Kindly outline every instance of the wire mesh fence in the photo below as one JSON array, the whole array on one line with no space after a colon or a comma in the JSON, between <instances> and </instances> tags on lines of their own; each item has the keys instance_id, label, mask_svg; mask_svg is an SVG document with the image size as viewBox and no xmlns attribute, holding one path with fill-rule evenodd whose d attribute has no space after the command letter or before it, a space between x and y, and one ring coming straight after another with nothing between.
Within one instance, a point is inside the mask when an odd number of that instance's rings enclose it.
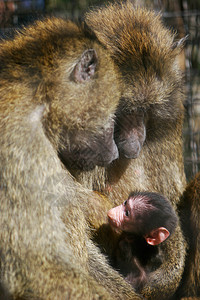
<instances>
[{"instance_id":1,"label":"wire mesh fence","mask_svg":"<svg viewBox=\"0 0 200 300\"><path fill-rule=\"evenodd\" d=\"M180 58L180 64L182 69L185 74L185 90L186 96L184 100L185 112L185 119L183 132L184 144L185 169L188 180L195 175L200 169L200 53L199 49L200 43L200 0L135 0L136 5L144 5L158 11L162 11L163 19L167 26L177 31L178 37L180 38L188 35L185 49ZM91 5L101 5L109 1L99 0L0 0L0 33L2 37L8 37L13 34L13 29L27 24L44 15L57 15L68 18L77 18L87 10Z\"/></svg>"}]
</instances>

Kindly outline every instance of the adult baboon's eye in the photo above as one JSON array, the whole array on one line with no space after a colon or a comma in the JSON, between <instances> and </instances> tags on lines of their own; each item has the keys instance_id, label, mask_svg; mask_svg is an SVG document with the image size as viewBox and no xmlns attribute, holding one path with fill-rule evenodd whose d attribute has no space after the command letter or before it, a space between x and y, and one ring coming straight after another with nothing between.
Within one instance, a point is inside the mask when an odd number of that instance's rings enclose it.
<instances>
[{"instance_id":1,"label":"adult baboon's eye","mask_svg":"<svg viewBox=\"0 0 200 300\"><path fill-rule=\"evenodd\" d=\"M128 200L124 201L123 205L126 206L127 202L127 201Z\"/></svg>"}]
</instances>

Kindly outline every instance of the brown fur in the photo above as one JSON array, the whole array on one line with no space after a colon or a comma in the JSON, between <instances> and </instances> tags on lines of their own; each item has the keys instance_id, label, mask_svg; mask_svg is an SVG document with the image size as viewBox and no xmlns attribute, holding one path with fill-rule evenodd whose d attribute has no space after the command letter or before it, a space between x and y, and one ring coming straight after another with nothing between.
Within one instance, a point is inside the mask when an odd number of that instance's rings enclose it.
<instances>
[{"instance_id":1,"label":"brown fur","mask_svg":"<svg viewBox=\"0 0 200 300\"><path fill-rule=\"evenodd\" d=\"M175 210L185 186L185 179L182 150L182 133L183 113L182 76L177 64L177 57L183 47L183 40L177 43L173 40L176 36L163 26L159 15L141 8L134 8L128 0L125 4L114 4L89 12L85 18L87 26L94 32L99 40L107 49L120 69L124 85L123 94L118 109L117 117L126 112L128 116L133 111L137 116L137 110L143 111L146 128L146 139L138 158L132 160L121 157L107 168L97 169L84 175L80 173L75 175L81 183L91 187L108 195L110 200L101 203L95 204L98 208L96 212L92 209L91 223L98 231L96 239L106 252L110 253L112 247L109 235L106 231L105 218L101 220L102 212L100 218L98 214L100 209L105 212L113 206L118 205L127 198L130 191L141 190L148 190L164 194L171 202ZM157 271L153 273L149 281L142 290L142 294L147 298L160 299L160 295L164 299L174 294L181 280L185 262L186 244L179 224L173 237L167 241L162 246L165 257L163 265Z\"/></svg>"},{"instance_id":2,"label":"brown fur","mask_svg":"<svg viewBox=\"0 0 200 300\"><path fill-rule=\"evenodd\" d=\"M2 42L0 46L0 161L1 167L0 178L1 182L0 197L0 205L1 209L0 226L1 242L0 247L1 285L0 292L3 298L10 294L13 299L140 299L122 277L108 265L105 258L91 241L88 231L85 216L90 208L87 204L87 199L98 199L98 195L78 184L64 167L58 156L58 151L68 142L68 133L72 129L83 132L92 132L98 135L113 115L118 103L119 95L118 80L116 71L111 60L102 47L86 35L83 29L73 23L56 19L48 19L24 30L16 36L14 40ZM72 80L70 75L85 50L94 48L99 58L98 67L94 76L85 82L78 83Z\"/></svg>"},{"instance_id":3,"label":"brown fur","mask_svg":"<svg viewBox=\"0 0 200 300\"><path fill-rule=\"evenodd\" d=\"M187 186L185 190L181 199L180 207L179 207L183 230L187 239L189 246L186 259L186 266L184 272L182 281L180 287L177 292L176 296L180 298L181 297L196 296L200 297L200 255L199 251L200 247L199 215L200 209L200 173L197 173L195 177ZM191 299L196 299L195 297Z\"/></svg>"}]
</instances>

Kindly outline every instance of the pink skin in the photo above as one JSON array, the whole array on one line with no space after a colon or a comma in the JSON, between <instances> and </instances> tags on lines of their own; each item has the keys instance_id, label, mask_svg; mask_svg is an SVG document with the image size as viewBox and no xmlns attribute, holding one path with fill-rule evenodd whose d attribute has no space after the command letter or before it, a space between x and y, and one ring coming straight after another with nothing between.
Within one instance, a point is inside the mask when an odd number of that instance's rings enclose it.
<instances>
[{"instance_id":1,"label":"pink skin","mask_svg":"<svg viewBox=\"0 0 200 300\"><path fill-rule=\"evenodd\" d=\"M115 229L121 230L127 232L133 232L134 227L134 214L135 204L133 199L131 198L130 198L127 200L122 204L109 210L107 214L108 216L108 220L111 226Z\"/></svg>"},{"instance_id":2,"label":"pink skin","mask_svg":"<svg viewBox=\"0 0 200 300\"><path fill-rule=\"evenodd\" d=\"M109 223L114 230L118 232L120 231L129 232L131 233L134 232L135 223L135 219L134 214L136 210L138 214L144 210L148 209L152 209L154 207L150 204L147 204L142 196L134 197L127 200L122 204L109 210L107 214ZM170 234L168 230L167 229L163 227L159 227L151 231L151 232L144 236L145 239L147 243L154 246L159 244L166 240Z\"/></svg>"}]
</instances>

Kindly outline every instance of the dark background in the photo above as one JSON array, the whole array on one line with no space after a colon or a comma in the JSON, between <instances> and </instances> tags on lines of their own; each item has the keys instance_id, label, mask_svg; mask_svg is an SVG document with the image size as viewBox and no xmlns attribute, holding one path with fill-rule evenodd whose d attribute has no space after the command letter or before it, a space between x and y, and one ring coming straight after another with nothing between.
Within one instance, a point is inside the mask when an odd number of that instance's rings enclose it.
<instances>
[{"instance_id":1,"label":"dark background","mask_svg":"<svg viewBox=\"0 0 200 300\"><path fill-rule=\"evenodd\" d=\"M200 53L199 49L200 41L200 0L137 0L133 2L139 5L144 5L157 11L161 11L163 16L163 20L167 26L177 31L177 37L180 38L189 35L186 45L185 50L180 57L181 68L185 73L185 79L186 97L184 101L185 111L185 120L183 133L184 139L184 146L185 168L187 178L190 179L200 170ZM72 18L77 19L90 7L97 5L101 5L109 2L104 0L13 0L0 0L0 36L5 37L12 36L13 29L32 22L36 19L46 15L54 15L66 18Z\"/></svg>"}]
</instances>

